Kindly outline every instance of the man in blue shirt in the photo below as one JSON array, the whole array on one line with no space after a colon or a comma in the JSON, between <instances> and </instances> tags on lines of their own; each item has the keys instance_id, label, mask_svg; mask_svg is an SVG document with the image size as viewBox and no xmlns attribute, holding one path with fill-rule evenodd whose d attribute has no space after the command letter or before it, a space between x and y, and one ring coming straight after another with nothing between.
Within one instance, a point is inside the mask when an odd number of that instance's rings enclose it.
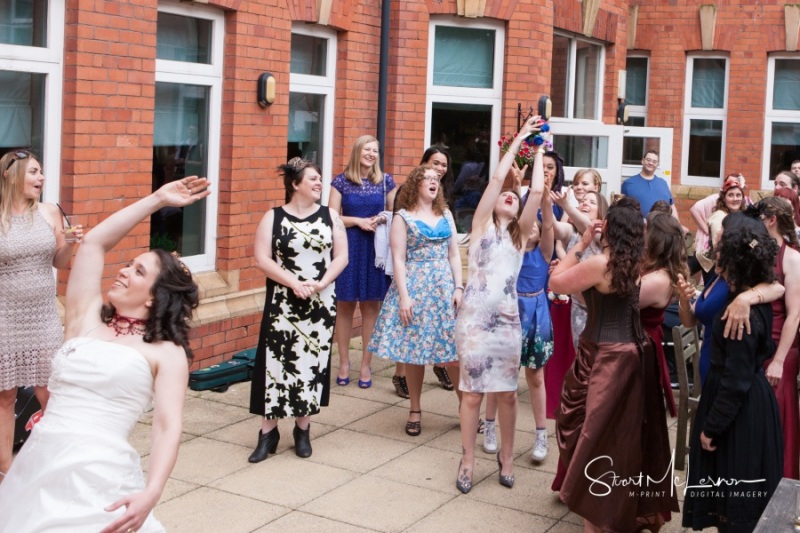
<instances>
[{"instance_id":1,"label":"man in blue shirt","mask_svg":"<svg viewBox=\"0 0 800 533\"><path fill-rule=\"evenodd\" d=\"M662 178L655 175L659 160L659 153L653 150L648 150L642 160L642 168L640 173L625 180L622 185L621 191L623 195L635 198L639 201L643 217L647 215L655 202L661 200L666 201L671 207L672 215L679 220L673 197L668 183Z\"/></svg>"}]
</instances>

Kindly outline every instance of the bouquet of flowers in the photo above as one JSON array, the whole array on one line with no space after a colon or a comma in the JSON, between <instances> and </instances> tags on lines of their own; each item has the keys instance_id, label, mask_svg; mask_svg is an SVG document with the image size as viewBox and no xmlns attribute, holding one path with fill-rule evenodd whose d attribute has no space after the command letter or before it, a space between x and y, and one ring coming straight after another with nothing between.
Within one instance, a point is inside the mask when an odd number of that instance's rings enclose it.
<instances>
[{"instance_id":1,"label":"bouquet of flowers","mask_svg":"<svg viewBox=\"0 0 800 533\"><path fill-rule=\"evenodd\" d=\"M535 135L530 136L524 140L515 158L518 167L521 168L526 165L532 167L534 159L534 153L543 143L547 151L553 151L552 136L549 125L546 123L541 126L540 132ZM498 143L503 153L506 153L517 134L511 135L503 135Z\"/></svg>"}]
</instances>

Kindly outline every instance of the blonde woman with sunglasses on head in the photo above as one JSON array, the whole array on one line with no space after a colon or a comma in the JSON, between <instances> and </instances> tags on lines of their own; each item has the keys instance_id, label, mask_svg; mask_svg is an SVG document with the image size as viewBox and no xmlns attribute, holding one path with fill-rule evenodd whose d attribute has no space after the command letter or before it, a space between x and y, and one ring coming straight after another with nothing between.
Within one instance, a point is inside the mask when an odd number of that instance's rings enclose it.
<instances>
[{"instance_id":1,"label":"blonde woman with sunglasses on head","mask_svg":"<svg viewBox=\"0 0 800 533\"><path fill-rule=\"evenodd\" d=\"M56 288L52 268L67 268L75 247L84 234L81 227L70 228L72 242L68 242L57 205L39 203L45 178L39 161L29 150L18 149L7 153L0 160L0 297L0 377L0 482L11 465L14 433L14 407L18 387L32 386L44 411L48 398L47 383L50 376L51 359L62 343L62 328L56 305Z\"/></svg>"}]
</instances>

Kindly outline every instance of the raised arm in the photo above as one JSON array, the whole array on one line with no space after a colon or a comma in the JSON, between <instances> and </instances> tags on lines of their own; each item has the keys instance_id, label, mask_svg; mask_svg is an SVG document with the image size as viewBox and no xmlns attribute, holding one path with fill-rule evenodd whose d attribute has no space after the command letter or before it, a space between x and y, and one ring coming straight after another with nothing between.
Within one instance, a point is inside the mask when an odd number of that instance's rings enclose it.
<instances>
[{"instance_id":1,"label":"raised arm","mask_svg":"<svg viewBox=\"0 0 800 533\"><path fill-rule=\"evenodd\" d=\"M101 283L104 265L104 255L110 250L142 220L164 207L184 207L210 195L208 179L191 176L167 183L155 192L114 213L87 233L75 257L68 282L66 296L66 325L69 335L78 333L73 328L79 329L84 317L98 312L102 304Z\"/></svg>"},{"instance_id":2,"label":"raised arm","mask_svg":"<svg viewBox=\"0 0 800 533\"><path fill-rule=\"evenodd\" d=\"M543 161L544 153L544 147L542 144L534 154L534 159L531 185L529 193L519 220L520 230L525 239L530 233L534 223L536 222L537 214L542 203L542 198L545 190Z\"/></svg>"},{"instance_id":3,"label":"raised arm","mask_svg":"<svg viewBox=\"0 0 800 533\"><path fill-rule=\"evenodd\" d=\"M554 293L561 294L577 294L591 287L607 284L606 283L608 257L604 254L598 254L579 262L578 254L583 252L591 243L596 233L602 230L603 221L597 220L586 231L581 239L554 268L549 281L549 286Z\"/></svg>"},{"instance_id":4,"label":"raised arm","mask_svg":"<svg viewBox=\"0 0 800 533\"><path fill-rule=\"evenodd\" d=\"M544 259L548 262L552 260L555 247L554 225L556 222L552 207L552 203L550 199L549 188L546 188L542 196L542 203L541 207L542 217L542 229L540 236L539 249Z\"/></svg>"},{"instance_id":5,"label":"raised arm","mask_svg":"<svg viewBox=\"0 0 800 533\"><path fill-rule=\"evenodd\" d=\"M557 191L552 191L550 194L551 200L562 208L564 212L575 227L579 234L582 234L588 228L591 223L591 219L583 213L575 206L570 203L567 194ZM565 224L567 223L562 221L561 224Z\"/></svg>"},{"instance_id":6,"label":"raised arm","mask_svg":"<svg viewBox=\"0 0 800 533\"><path fill-rule=\"evenodd\" d=\"M513 140L508 150L501 160L495 172L490 179L473 216L472 229L473 235L480 236L484 228L491 218L494 205L502 190L503 185L508 174L511 169L523 141L530 135L539 131L539 125L540 117L536 116L527 120L520 131Z\"/></svg>"}]
</instances>

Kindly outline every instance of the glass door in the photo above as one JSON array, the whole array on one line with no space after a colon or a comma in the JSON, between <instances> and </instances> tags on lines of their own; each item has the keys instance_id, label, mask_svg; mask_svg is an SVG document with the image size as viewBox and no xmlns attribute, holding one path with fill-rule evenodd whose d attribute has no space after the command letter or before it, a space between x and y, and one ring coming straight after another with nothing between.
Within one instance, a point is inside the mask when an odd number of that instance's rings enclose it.
<instances>
[{"instance_id":1,"label":"glass door","mask_svg":"<svg viewBox=\"0 0 800 533\"><path fill-rule=\"evenodd\" d=\"M656 175L663 178L672 186L672 173L671 169L672 161L673 133L672 128L639 127L625 126L623 134L622 173L622 181L639 173L642 165L641 161L646 151L655 149L659 154L659 166L656 171Z\"/></svg>"}]
</instances>

